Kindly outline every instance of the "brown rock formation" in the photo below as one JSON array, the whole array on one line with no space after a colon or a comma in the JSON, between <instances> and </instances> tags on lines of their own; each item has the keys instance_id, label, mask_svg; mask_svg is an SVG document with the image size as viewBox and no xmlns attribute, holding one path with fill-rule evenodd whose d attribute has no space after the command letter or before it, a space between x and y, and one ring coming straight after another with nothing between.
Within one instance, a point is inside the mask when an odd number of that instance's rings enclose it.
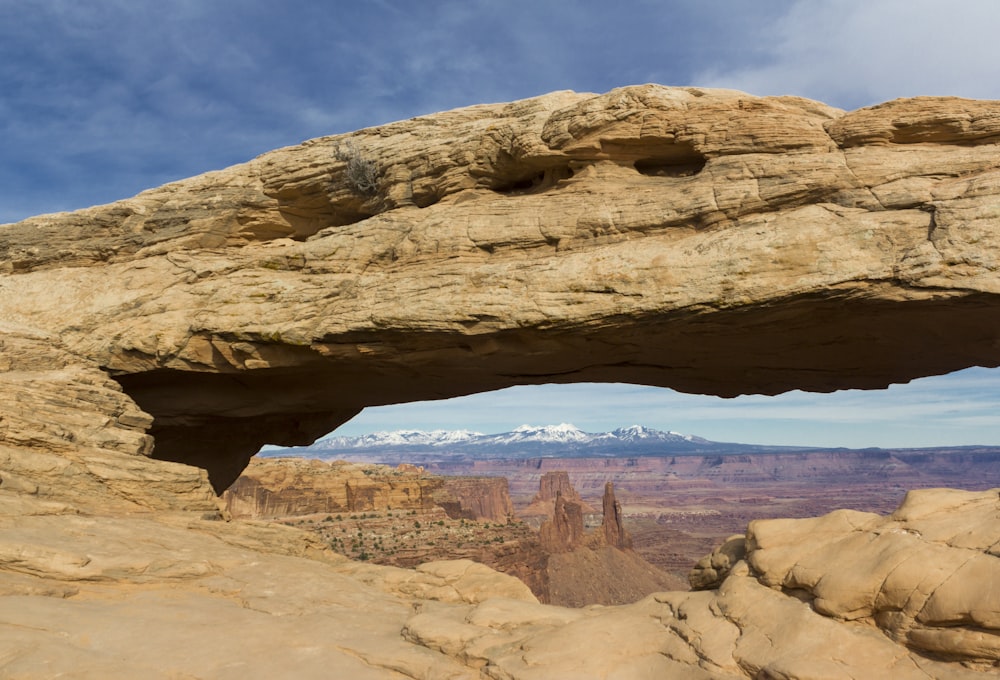
<instances>
[{"instance_id":1,"label":"brown rock formation","mask_svg":"<svg viewBox=\"0 0 1000 680\"><path fill-rule=\"evenodd\" d=\"M540 528L540 541L543 549L551 553L571 552L582 545L584 537L584 526L582 510L578 503L564 500L560 491L556 491L553 515L551 519L545 521Z\"/></svg>"},{"instance_id":2,"label":"brown rock formation","mask_svg":"<svg viewBox=\"0 0 1000 680\"><path fill-rule=\"evenodd\" d=\"M535 495L530 505L519 513L523 517L546 517L550 518L554 517L556 498L561 494L564 501L577 504L583 514L595 514L594 508L584 501L570 481L568 472L561 470L544 472L538 482L538 491Z\"/></svg>"},{"instance_id":3,"label":"brown rock formation","mask_svg":"<svg viewBox=\"0 0 1000 680\"><path fill-rule=\"evenodd\" d=\"M507 479L502 477L449 477L440 478L441 486L434 494L434 502L446 510L448 517L505 522L514 517L514 508L510 497Z\"/></svg>"},{"instance_id":4,"label":"brown rock formation","mask_svg":"<svg viewBox=\"0 0 1000 680\"><path fill-rule=\"evenodd\" d=\"M606 483L604 501L605 513L601 527L589 534L585 533L583 511L580 503L564 499L563 488L571 498L580 498L563 471L543 474L535 504L545 503L545 495L554 490L555 496L552 517L543 522L539 530L540 549L547 554L540 576L533 579L533 583L541 584L542 588L534 591L541 601L564 606L579 607L595 604L611 605L631 603L653 592L680 588L684 586L674 577L651 565L631 550L631 539L623 525L621 507L614 497L613 482Z\"/></svg>"},{"instance_id":5,"label":"brown rock formation","mask_svg":"<svg viewBox=\"0 0 1000 680\"><path fill-rule=\"evenodd\" d=\"M274 518L319 513L328 513L426 509L434 506L434 491L443 484L440 478L432 478L412 469L373 465L366 465L291 458L283 459L254 458L238 479L221 495L226 508L234 518Z\"/></svg>"},{"instance_id":6,"label":"brown rock formation","mask_svg":"<svg viewBox=\"0 0 1000 680\"><path fill-rule=\"evenodd\" d=\"M0 315L3 337L53 338L76 372L102 384L113 375L133 413L149 414L127 426L154 437L153 457L203 466L218 491L228 487L261 443L304 444L369 405L454 396L516 384L579 381L632 381L715 395L875 387L970 366L1000 364L998 309L1000 239L992 212L1000 187L998 103L942 98L912 98L850 113L793 97L755 97L737 92L647 85L597 95L562 92L511 104L472 107L274 151L245 164L165 186L107 206L0 226ZM378 168L378 188L361 194L346 175L345 142ZM36 365L18 380L56 403L66 379ZM121 431L114 408L97 405L101 432ZM74 426L57 419L22 436Z\"/></svg>"},{"instance_id":7,"label":"brown rock formation","mask_svg":"<svg viewBox=\"0 0 1000 680\"><path fill-rule=\"evenodd\" d=\"M606 483L602 502L603 508L603 517L601 531L597 536L604 545L622 550L632 549L632 540L624 527L621 507L614 494L614 484L610 481Z\"/></svg>"}]
</instances>

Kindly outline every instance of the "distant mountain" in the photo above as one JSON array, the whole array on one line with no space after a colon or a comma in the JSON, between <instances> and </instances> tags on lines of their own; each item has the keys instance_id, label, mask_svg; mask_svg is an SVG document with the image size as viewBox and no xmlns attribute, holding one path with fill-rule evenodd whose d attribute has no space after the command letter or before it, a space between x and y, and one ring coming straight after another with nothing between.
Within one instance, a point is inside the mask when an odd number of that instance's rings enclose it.
<instances>
[{"instance_id":1,"label":"distant mountain","mask_svg":"<svg viewBox=\"0 0 1000 680\"><path fill-rule=\"evenodd\" d=\"M497 458L570 457L610 457L664 455L717 455L773 451L806 451L807 447L781 447L715 442L697 436L633 425L602 433L587 433L571 424L539 426L524 425L506 433L486 434L465 430L453 431L437 430L433 431L407 430L374 433L355 437L330 437L319 440L310 446L285 449L269 449L259 454L266 457L293 455L327 459L340 458L392 459L399 456L414 460L450 459L458 457Z\"/></svg>"}]
</instances>

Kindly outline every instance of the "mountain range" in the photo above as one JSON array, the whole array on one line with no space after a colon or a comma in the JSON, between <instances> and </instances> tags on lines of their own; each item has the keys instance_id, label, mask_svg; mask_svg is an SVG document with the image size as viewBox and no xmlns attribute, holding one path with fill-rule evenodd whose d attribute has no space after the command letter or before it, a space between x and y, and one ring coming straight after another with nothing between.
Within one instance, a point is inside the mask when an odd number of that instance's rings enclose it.
<instances>
[{"instance_id":1,"label":"mountain range","mask_svg":"<svg viewBox=\"0 0 1000 680\"><path fill-rule=\"evenodd\" d=\"M571 424L536 426L524 425L506 433L486 434L465 430L450 431L403 430L368 434L357 437L338 436L321 439L309 446L281 449L269 448L259 454L265 457L294 455L326 459L339 457L376 454L403 453L423 459L446 458L471 455L480 458L601 457L664 455L720 455L772 451L807 451L809 447L780 447L711 441L697 436L635 425L601 433L588 433Z\"/></svg>"}]
</instances>

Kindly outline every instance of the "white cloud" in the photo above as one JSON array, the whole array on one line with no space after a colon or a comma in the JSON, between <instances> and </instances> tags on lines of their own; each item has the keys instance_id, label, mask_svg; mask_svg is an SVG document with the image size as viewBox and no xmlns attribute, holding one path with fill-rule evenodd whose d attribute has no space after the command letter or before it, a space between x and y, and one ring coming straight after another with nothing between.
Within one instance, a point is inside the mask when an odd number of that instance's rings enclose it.
<instances>
[{"instance_id":1,"label":"white cloud","mask_svg":"<svg viewBox=\"0 0 1000 680\"><path fill-rule=\"evenodd\" d=\"M775 22L771 34L764 36L764 61L746 65L733 64L700 71L695 79L705 86L730 87L758 94L797 94L847 108L872 104L898 97L924 95L952 95L976 98L1000 98L1000 42L996 38L996 27L1000 25L1000 4L992 0L969 0L959 3L943 3L936 0L799 0L785 16Z\"/></svg>"}]
</instances>

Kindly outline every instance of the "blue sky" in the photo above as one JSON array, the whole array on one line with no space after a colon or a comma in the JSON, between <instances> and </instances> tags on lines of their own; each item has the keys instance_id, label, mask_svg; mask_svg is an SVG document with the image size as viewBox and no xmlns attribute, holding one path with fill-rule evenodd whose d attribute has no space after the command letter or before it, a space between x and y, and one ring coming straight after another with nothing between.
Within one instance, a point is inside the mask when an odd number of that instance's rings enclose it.
<instances>
[{"instance_id":1,"label":"blue sky","mask_svg":"<svg viewBox=\"0 0 1000 680\"><path fill-rule=\"evenodd\" d=\"M0 0L0 224L38 214L109 202L170 181L247 160L270 149L312 138L475 103L513 100L561 89L598 92L637 82L730 87L758 94L798 94L850 109L902 96L933 94L1000 99L1000 3L988 0L942 3L938 0L621 0L615 3L587 0L283 0ZM340 431L355 434L375 429L459 427L499 432L523 423L572 422L591 432L636 422L722 440L860 446L1000 442L1000 373L976 369L883 392L717 399L628 386L523 388L456 401L369 410Z\"/></svg>"}]
</instances>

